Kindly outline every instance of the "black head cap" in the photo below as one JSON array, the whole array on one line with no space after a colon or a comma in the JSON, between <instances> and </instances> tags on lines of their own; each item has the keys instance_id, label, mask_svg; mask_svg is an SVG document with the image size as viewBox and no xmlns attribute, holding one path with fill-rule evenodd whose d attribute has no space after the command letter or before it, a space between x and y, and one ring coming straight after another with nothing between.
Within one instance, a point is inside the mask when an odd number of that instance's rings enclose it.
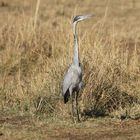
<instances>
[{"instance_id":1,"label":"black head cap","mask_svg":"<svg viewBox=\"0 0 140 140\"><path fill-rule=\"evenodd\" d=\"M78 15L73 18L73 23L76 21L80 20L81 15Z\"/></svg>"}]
</instances>

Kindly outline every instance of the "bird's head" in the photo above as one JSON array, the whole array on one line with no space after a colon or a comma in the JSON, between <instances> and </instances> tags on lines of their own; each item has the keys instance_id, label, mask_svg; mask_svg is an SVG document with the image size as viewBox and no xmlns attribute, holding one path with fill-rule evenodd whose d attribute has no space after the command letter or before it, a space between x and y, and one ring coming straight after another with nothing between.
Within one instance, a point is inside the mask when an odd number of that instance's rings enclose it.
<instances>
[{"instance_id":1,"label":"bird's head","mask_svg":"<svg viewBox=\"0 0 140 140\"><path fill-rule=\"evenodd\" d=\"M91 18L93 15L78 15L73 18L73 23L78 23L80 21Z\"/></svg>"}]
</instances>

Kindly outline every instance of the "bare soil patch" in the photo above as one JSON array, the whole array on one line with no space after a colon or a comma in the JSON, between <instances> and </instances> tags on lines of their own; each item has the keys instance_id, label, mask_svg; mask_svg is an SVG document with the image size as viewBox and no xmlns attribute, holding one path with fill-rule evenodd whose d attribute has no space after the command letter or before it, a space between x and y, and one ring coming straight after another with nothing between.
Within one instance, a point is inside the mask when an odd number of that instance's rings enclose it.
<instances>
[{"instance_id":1,"label":"bare soil patch","mask_svg":"<svg viewBox=\"0 0 140 140\"><path fill-rule=\"evenodd\" d=\"M56 125L52 123L51 125L45 122L37 122L43 125L39 126L40 125L33 125L33 124L29 117L25 116L15 116L13 117L4 117L0 119L0 124L1 128L4 127L4 129L0 129L0 138L5 139L23 139L27 138L27 139L31 138L38 139L38 138L43 139L68 140L70 139L79 140L91 139L102 140L106 139L121 140L135 139L136 140L140 139L140 120L124 120L124 121L109 119L110 120L104 119L99 120L101 121L95 120L90 120L76 124L66 126L61 123ZM9 134L11 130L11 134L7 136L7 130ZM26 133L25 129L25 127L27 131L28 130ZM31 135L26 135L29 134Z\"/></svg>"}]
</instances>

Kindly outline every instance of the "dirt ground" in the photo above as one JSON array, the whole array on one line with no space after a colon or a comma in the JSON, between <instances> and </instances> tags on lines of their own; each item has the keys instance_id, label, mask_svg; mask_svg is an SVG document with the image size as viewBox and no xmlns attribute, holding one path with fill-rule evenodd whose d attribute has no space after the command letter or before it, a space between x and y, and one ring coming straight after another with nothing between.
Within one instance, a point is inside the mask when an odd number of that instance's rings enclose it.
<instances>
[{"instance_id":1,"label":"dirt ground","mask_svg":"<svg viewBox=\"0 0 140 140\"><path fill-rule=\"evenodd\" d=\"M29 117L25 116L20 116L6 117L7 116L0 118L0 139L4 140L11 139L9 140L15 139L13 140L24 139L32 139L63 140L72 140L70 139L79 140L87 140L85 139L93 140L91 139L98 140L106 140L104 139L111 140L139 140L140 138L140 120L122 120L124 121L119 120L106 118L90 119L87 120L77 124L67 124L67 122L63 122L58 124L56 123L47 123L47 121L36 120L36 121Z\"/></svg>"}]
</instances>

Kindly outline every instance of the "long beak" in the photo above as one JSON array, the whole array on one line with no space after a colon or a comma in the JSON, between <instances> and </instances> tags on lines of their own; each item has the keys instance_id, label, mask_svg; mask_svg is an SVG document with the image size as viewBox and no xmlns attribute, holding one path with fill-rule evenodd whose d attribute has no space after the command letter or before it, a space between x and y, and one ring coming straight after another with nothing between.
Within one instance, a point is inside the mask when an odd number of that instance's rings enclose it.
<instances>
[{"instance_id":1,"label":"long beak","mask_svg":"<svg viewBox=\"0 0 140 140\"><path fill-rule=\"evenodd\" d=\"M91 15L86 15L82 17L82 20L88 19L94 16L93 14L89 14Z\"/></svg>"}]
</instances>

